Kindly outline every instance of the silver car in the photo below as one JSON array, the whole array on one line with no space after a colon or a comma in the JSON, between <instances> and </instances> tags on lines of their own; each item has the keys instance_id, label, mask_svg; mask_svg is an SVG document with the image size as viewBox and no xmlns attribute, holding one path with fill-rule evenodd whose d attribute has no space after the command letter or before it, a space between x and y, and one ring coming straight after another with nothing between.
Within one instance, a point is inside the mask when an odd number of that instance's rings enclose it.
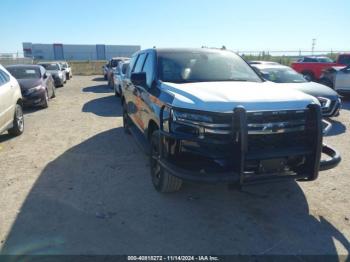
<instances>
[{"instance_id":1,"label":"silver car","mask_svg":"<svg viewBox=\"0 0 350 262\"><path fill-rule=\"evenodd\" d=\"M123 88L122 87L124 78L125 80L126 75L129 65L129 60L125 60L127 61L120 61L116 69L116 71L114 75L113 74L114 91L116 96L121 96Z\"/></svg>"},{"instance_id":2,"label":"silver car","mask_svg":"<svg viewBox=\"0 0 350 262\"><path fill-rule=\"evenodd\" d=\"M345 95L350 95L350 65L336 72L336 73L334 80L334 89L339 93Z\"/></svg>"}]
</instances>

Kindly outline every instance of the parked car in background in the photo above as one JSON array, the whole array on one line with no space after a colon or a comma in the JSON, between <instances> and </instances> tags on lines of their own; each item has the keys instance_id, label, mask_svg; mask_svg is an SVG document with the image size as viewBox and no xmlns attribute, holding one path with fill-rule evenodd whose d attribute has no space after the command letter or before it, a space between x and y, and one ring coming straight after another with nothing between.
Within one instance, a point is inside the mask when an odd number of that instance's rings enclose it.
<instances>
[{"instance_id":1,"label":"parked car in background","mask_svg":"<svg viewBox=\"0 0 350 262\"><path fill-rule=\"evenodd\" d=\"M40 106L46 109L49 105L49 99L54 98L55 96L55 88L54 81L51 75L46 73L46 69L39 65L13 65L11 66L7 66L6 68L17 80L20 86L22 94L24 106Z\"/></svg>"},{"instance_id":2,"label":"parked car in background","mask_svg":"<svg viewBox=\"0 0 350 262\"><path fill-rule=\"evenodd\" d=\"M291 64L291 67L298 72L304 75L307 80L312 81L318 81L320 78L324 70L334 66L345 66L350 64L350 54L340 54L335 62L331 59L329 57L321 56L307 56L300 59L298 61Z\"/></svg>"},{"instance_id":3,"label":"parked car in background","mask_svg":"<svg viewBox=\"0 0 350 262\"><path fill-rule=\"evenodd\" d=\"M114 87L113 78L114 73L115 73L117 68L120 61L129 60L129 58L123 57L116 57L111 59L110 59L107 65L107 71L106 75L107 75L108 86L112 88Z\"/></svg>"},{"instance_id":4,"label":"parked car in background","mask_svg":"<svg viewBox=\"0 0 350 262\"><path fill-rule=\"evenodd\" d=\"M348 96L350 95L350 65L340 70L336 73L336 75L334 83L334 89L340 94Z\"/></svg>"},{"instance_id":5,"label":"parked car in background","mask_svg":"<svg viewBox=\"0 0 350 262\"><path fill-rule=\"evenodd\" d=\"M11 135L17 136L23 133L24 129L23 103L20 86L15 78L0 64L0 134L6 131Z\"/></svg>"},{"instance_id":6,"label":"parked car in background","mask_svg":"<svg viewBox=\"0 0 350 262\"><path fill-rule=\"evenodd\" d=\"M65 61L64 61L60 62L60 63L66 74L66 79L68 80L73 77L72 70L71 66Z\"/></svg>"},{"instance_id":7,"label":"parked car in background","mask_svg":"<svg viewBox=\"0 0 350 262\"><path fill-rule=\"evenodd\" d=\"M326 69L324 69L320 78L319 82L332 88L334 88L335 77L336 77L338 71L342 70L343 69L347 67L345 66L333 66Z\"/></svg>"},{"instance_id":8,"label":"parked car in background","mask_svg":"<svg viewBox=\"0 0 350 262\"><path fill-rule=\"evenodd\" d=\"M102 73L104 77L104 80L107 80L108 70L108 64L110 63L106 63L106 64L102 66Z\"/></svg>"},{"instance_id":9,"label":"parked car in background","mask_svg":"<svg viewBox=\"0 0 350 262\"><path fill-rule=\"evenodd\" d=\"M126 75L129 65L129 60L123 60L125 61L120 61L115 73L113 76L114 78L113 82L114 84L114 91L116 96L121 96L123 88L122 87L124 78L125 80Z\"/></svg>"},{"instance_id":10,"label":"parked car in background","mask_svg":"<svg viewBox=\"0 0 350 262\"><path fill-rule=\"evenodd\" d=\"M156 190L162 192L171 192L179 190L184 180L207 182L212 183L223 182L239 187L252 183L273 181L281 179L289 179L309 181L317 179L319 171L332 168L340 162L340 156L331 148L322 144L321 110L318 99L292 88L283 88L274 83L264 80L239 56L229 51L209 49L153 49L136 52L130 62L130 73L126 79L122 98L124 127L126 132L139 133L135 137L144 139L144 145L148 145L150 152L150 170L152 182ZM320 161L321 151L329 155L330 159Z\"/></svg>"},{"instance_id":11,"label":"parked car in background","mask_svg":"<svg viewBox=\"0 0 350 262\"><path fill-rule=\"evenodd\" d=\"M341 107L341 100L338 94L333 90L327 86L314 82L307 81L304 76L300 74L291 68L287 66L279 65L270 65L265 64L261 65L251 65L258 70L263 78L269 81L281 84L281 88L293 88L315 97L319 100L322 108L322 115L326 117L330 117L337 116Z\"/></svg>"},{"instance_id":12,"label":"parked car in background","mask_svg":"<svg viewBox=\"0 0 350 262\"><path fill-rule=\"evenodd\" d=\"M64 86L64 85L66 82L66 75L65 71L59 62L42 62L37 64L43 66L46 70L47 73L51 74L54 80L55 86L55 87L59 87Z\"/></svg>"}]
</instances>

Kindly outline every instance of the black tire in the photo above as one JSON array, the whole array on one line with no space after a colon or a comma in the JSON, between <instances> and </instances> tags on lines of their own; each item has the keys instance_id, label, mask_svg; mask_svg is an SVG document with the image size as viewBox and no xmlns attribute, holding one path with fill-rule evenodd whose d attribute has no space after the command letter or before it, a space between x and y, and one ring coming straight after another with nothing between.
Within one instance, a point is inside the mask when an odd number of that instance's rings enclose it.
<instances>
[{"instance_id":1,"label":"black tire","mask_svg":"<svg viewBox=\"0 0 350 262\"><path fill-rule=\"evenodd\" d=\"M8 133L13 136L18 136L22 134L24 130L24 124L23 109L21 105L20 104L16 104L15 113L13 123L13 127L7 131L9 132Z\"/></svg>"},{"instance_id":2,"label":"black tire","mask_svg":"<svg viewBox=\"0 0 350 262\"><path fill-rule=\"evenodd\" d=\"M49 97L48 90L46 90L44 99L45 99L42 105L43 108L48 108L49 104Z\"/></svg>"},{"instance_id":3,"label":"black tire","mask_svg":"<svg viewBox=\"0 0 350 262\"><path fill-rule=\"evenodd\" d=\"M68 72L66 75L66 80L70 80L70 76Z\"/></svg>"},{"instance_id":4,"label":"black tire","mask_svg":"<svg viewBox=\"0 0 350 262\"><path fill-rule=\"evenodd\" d=\"M160 133L158 129L152 133L151 140L150 165L150 169L152 181L153 186L158 192L165 193L175 192L180 190L183 182L181 179L171 175L163 169L160 165L158 161L159 153L159 139Z\"/></svg>"},{"instance_id":5,"label":"black tire","mask_svg":"<svg viewBox=\"0 0 350 262\"><path fill-rule=\"evenodd\" d=\"M130 119L128 115L127 108L125 103L124 102L122 106L123 108L123 127L126 134L131 134L130 131Z\"/></svg>"}]
</instances>

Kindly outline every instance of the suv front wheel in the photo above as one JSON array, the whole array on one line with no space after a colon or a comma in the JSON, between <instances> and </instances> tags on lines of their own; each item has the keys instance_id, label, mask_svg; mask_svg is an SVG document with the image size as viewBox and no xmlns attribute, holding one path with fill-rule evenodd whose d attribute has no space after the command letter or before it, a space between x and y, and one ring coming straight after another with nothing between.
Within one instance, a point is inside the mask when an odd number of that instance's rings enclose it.
<instances>
[{"instance_id":1,"label":"suv front wheel","mask_svg":"<svg viewBox=\"0 0 350 262\"><path fill-rule=\"evenodd\" d=\"M160 134L158 130L153 132L151 139L150 165L152 182L156 190L163 193L175 192L180 190L183 182L182 180L176 177L169 174L161 167L158 161L159 155L160 154L159 149L159 138Z\"/></svg>"}]
</instances>

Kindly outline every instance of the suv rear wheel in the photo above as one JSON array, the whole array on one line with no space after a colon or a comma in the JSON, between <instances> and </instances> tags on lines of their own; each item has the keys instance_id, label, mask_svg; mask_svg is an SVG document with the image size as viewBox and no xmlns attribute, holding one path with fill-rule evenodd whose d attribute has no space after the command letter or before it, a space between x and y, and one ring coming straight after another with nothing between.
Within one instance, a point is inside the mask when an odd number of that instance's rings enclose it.
<instances>
[{"instance_id":1,"label":"suv rear wheel","mask_svg":"<svg viewBox=\"0 0 350 262\"><path fill-rule=\"evenodd\" d=\"M160 134L158 130L153 132L151 139L150 165L152 181L153 185L157 191L164 193L174 192L179 191L182 185L183 181L180 179L167 173L160 165L158 161L159 155L160 154L159 149L159 138Z\"/></svg>"}]
</instances>

